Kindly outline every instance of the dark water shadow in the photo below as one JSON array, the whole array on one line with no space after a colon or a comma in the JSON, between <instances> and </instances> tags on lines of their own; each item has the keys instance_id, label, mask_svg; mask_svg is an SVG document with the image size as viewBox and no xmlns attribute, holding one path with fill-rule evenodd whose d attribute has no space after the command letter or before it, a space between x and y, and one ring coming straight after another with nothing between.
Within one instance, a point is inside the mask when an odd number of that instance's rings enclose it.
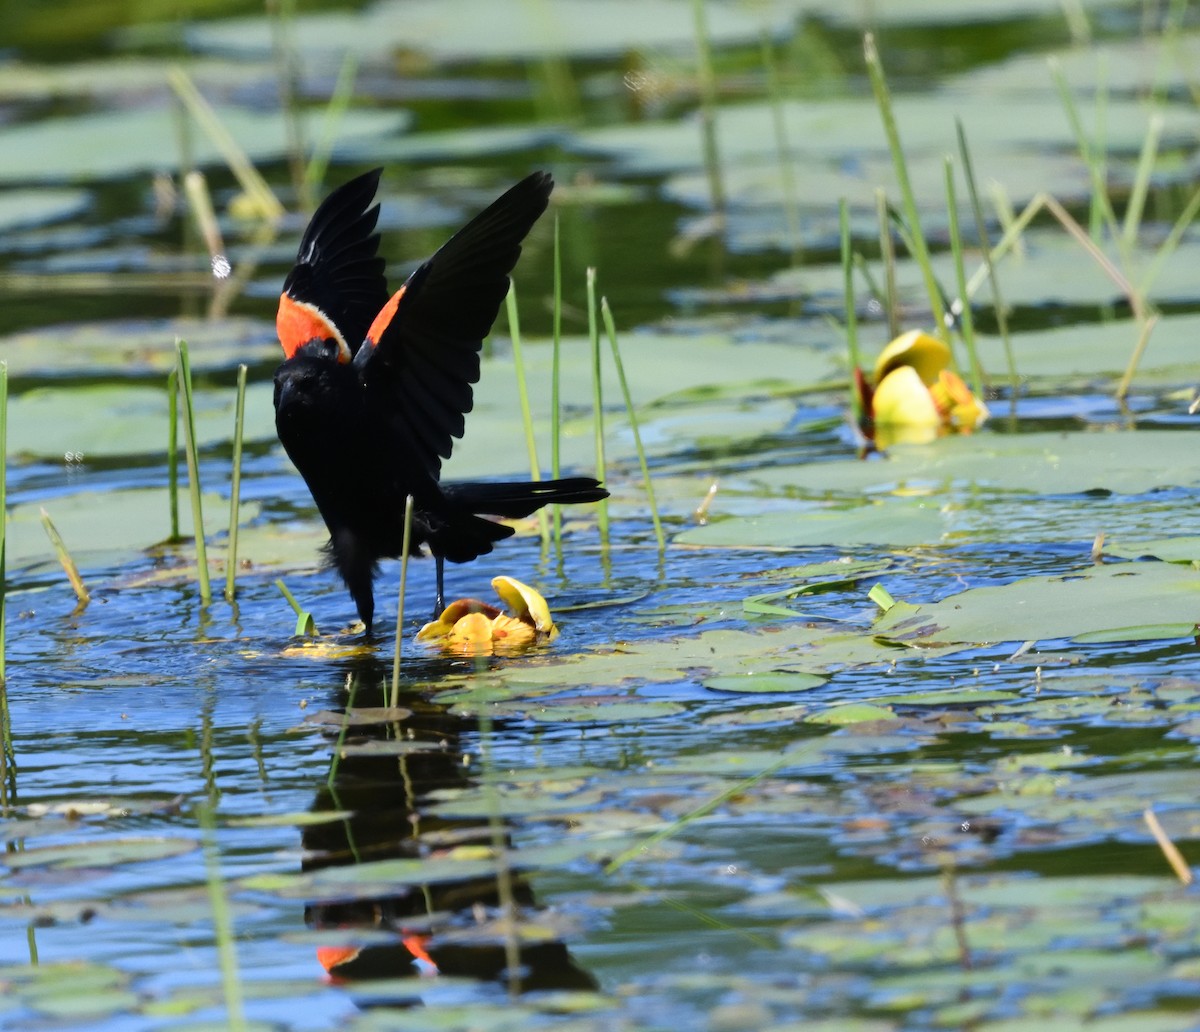
<instances>
[{"instance_id":1,"label":"dark water shadow","mask_svg":"<svg viewBox=\"0 0 1200 1032\"><path fill-rule=\"evenodd\" d=\"M349 727L343 745L357 746L372 742L414 743L396 755L351 754L331 759L331 778L316 791L312 812L346 812L348 817L303 828L304 872L389 859L419 859L442 847L492 846L495 830L480 818L447 819L429 812L428 796L439 789L464 790L477 784L461 760L480 728L476 720L455 715L425 692L411 691L400 699L408 717ZM355 931L393 933L395 941L355 946L318 948L318 958L335 982L356 983L437 975L504 983L513 992L596 989L596 979L576 964L565 944L555 939L518 944L519 968L511 972L504 941L443 934L468 928L503 915L499 878L497 874L418 886L398 886L394 893L370 898L315 898L305 904L305 924L311 929L336 931L339 939ZM341 668L346 681L334 693L330 708L344 710L353 691L353 709L387 706L388 667L377 657L366 655ZM536 917L538 906L531 887L518 870L509 874L513 904L522 922ZM419 989L412 994L371 999L371 1006L419 1006ZM328 733L334 748L340 729L332 727Z\"/></svg>"}]
</instances>

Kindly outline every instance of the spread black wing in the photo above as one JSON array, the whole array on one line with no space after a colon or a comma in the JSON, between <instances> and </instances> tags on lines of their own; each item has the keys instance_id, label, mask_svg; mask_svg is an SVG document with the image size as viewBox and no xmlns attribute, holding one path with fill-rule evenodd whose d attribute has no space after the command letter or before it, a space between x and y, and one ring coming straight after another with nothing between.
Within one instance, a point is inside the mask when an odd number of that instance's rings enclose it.
<instances>
[{"instance_id":1,"label":"spread black wing","mask_svg":"<svg viewBox=\"0 0 1200 1032\"><path fill-rule=\"evenodd\" d=\"M317 208L301 240L295 265L283 284L284 297L317 308L341 334L352 353L358 349L374 319L388 299L384 259L378 255L379 235L375 230L379 215L378 205L372 206L383 169L376 169L357 177L334 190ZM306 341L294 341L295 348ZM290 342L283 341L286 351Z\"/></svg>"},{"instance_id":2,"label":"spread black wing","mask_svg":"<svg viewBox=\"0 0 1200 1032\"><path fill-rule=\"evenodd\" d=\"M388 302L368 331L367 340L353 360L367 388L368 402L417 464L436 480L442 459L450 457L454 439L463 436L465 415L473 406L472 385L480 379L480 345L490 330L509 287L509 274L521 254L521 242L546 208L554 182L548 173L538 172L518 183L458 232L410 276L404 286Z\"/></svg>"}]
</instances>

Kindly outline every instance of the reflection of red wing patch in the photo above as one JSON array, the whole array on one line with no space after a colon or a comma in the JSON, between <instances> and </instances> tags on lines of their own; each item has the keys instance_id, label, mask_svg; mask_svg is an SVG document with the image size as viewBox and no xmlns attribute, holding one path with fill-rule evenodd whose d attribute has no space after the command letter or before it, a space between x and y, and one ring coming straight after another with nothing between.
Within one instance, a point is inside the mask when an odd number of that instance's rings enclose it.
<instances>
[{"instance_id":1,"label":"reflection of red wing patch","mask_svg":"<svg viewBox=\"0 0 1200 1032\"><path fill-rule=\"evenodd\" d=\"M352 356L349 348L341 333L329 318L315 305L294 299L284 293L280 298L276 321L277 333L286 357L290 359L300 347L312 340L332 339L338 343L338 361L342 363L349 362Z\"/></svg>"},{"instance_id":2,"label":"reflection of red wing patch","mask_svg":"<svg viewBox=\"0 0 1200 1032\"><path fill-rule=\"evenodd\" d=\"M336 968L356 958L360 952L360 948L348 946L344 947L335 947L323 946L316 949L317 958L322 967L331 975L336 975Z\"/></svg>"},{"instance_id":3,"label":"reflection of red wing patch","mask_svg":"<svg viewBox=\"0 0 1200 1032\"><path fill-rule=\"evenodd\" d=\"M407 283L394 293L375 318L367 332L367 341L373 346L377 346L396 314L399 305L405 293Z\"/></svg>"}]
</instances>

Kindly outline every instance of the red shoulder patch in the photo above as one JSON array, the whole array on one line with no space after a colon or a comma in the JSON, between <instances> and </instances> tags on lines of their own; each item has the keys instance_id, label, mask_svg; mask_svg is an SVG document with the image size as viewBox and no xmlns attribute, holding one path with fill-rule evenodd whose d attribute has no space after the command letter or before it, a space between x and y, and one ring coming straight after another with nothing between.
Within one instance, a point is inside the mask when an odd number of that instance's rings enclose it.
<instances>
[{"instance_id":1,"label":"red shoulder patch","mask_svg":"<svg viewBox=\"0 0 1200 1032\"><path fill-rule=\"evenodd\" d=\"M373 321L367 332L367 343L376 347L393 320L406 290L407 283L392 295Z\"/></svg>"},{"instance_id":2,"label":"red shoulder patch","mask_svg":"<svg viewBox=\"0 0 1200 1032\"><path fill-rule=\"evenodd\" d=\"M331 320L318 307L307 302L298 301L285 293L281 295L276 320L277 333L286 357L290 359L300 347L312 340L332 339L338 343L338 363L348 363L352 356L345 339Z\"/></svg>"}]
</instances>

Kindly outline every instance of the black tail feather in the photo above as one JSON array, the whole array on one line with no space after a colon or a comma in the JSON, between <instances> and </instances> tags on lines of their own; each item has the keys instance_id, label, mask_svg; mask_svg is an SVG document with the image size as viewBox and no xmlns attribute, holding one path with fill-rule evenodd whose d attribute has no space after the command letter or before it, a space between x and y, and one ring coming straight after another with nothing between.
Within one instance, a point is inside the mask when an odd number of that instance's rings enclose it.
<instances>
[{"instance_id":1,"label":"black tail feather","mask_svg":"<svg viewBox=\"0 0 1200 1032\"><path fill-rule=\"evenodd\" d=\"M571 477L554 480L489 483L474 482L442 485L444 496L453 508L462 513L485 514L514 519L529 516L547 504L568 504L594 502L608 497L608 493L595 479L586 477Z\"/></svg>"}]
</instances>

